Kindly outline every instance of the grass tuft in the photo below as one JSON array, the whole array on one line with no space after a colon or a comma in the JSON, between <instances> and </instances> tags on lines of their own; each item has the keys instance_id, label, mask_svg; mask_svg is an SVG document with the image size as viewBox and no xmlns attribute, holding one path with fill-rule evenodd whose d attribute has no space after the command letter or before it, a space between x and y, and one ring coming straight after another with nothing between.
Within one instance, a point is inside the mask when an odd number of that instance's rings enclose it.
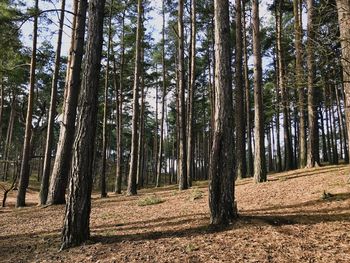
<instances>
[{"instance_id":1,"label":"grass tuft","mask_svg":"<svg viewBox=\"0 0 350 263\"><path fill-rule=\"evenodd\" d=\"M138 201L138 205L141 206L155 205L156 204L162 203L165 201L161 199L161 198L154 194L155 195L150 195L143 198L139 200Z\"/></svg>"}]
</instances>

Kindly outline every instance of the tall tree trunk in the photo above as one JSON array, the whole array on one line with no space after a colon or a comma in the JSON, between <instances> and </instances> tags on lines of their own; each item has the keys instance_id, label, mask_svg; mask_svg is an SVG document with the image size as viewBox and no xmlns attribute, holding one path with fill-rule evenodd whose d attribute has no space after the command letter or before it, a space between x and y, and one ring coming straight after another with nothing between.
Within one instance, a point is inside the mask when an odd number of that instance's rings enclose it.
<instances>
[{"instance_id":1,"label":"tall tree trunk","mask_svg":"<svg viewBox=\"0 0 350 263\"><path fill-rule=\"evenodd\" d=\"M125 8L122 14L122 22L121 49L120 54L121 52L120 63L120 80L119 94L117 94L117 100L120 100L117 104L118 109L117 120L117 131L116 160L116 174L115 187L114 192L121 195L122 181L122 153L123 155L122 146L123 121L123 93L124 75L125 53Z\"/></svg>"},{"instance_id":2,"label":"tall tree trunk","mask_svg":"<svg viewBox=\"0 0 350 263\"><path fill-rule=\"evenodd\" d=\"M194 136L193 127L194 119L193 114L194 95L196 86L195 82L196 78L196 38L197 34L196 17L197 16L196 9L196 0L191 0L191 47L190 70L189 92L188 97L189 101L188 106L188 119L187 124L188 122L187 147L187 175L188 187L192 187L192 182L194 175L194 161L193 163L194 155Z\"/></svg>"},{"instance_id":3,"label":"tall tree trunk","mask_svg":"<svg viewBox=\"0 0 350 263\"><path fill-rule=\"evenodd\" d=\"M254 169L253 160L252 146L251 125L251 118L250 87L249 76L248 59L249 61L248 54L248 45L247 41L246 22L246 18L245 11L246 13L245 5L245 1L242 1L243 17L243 44L244 74L245 97L246 117L246 121L247 143L247 166L246 170L249 177L253 176Z\"/></svg>"},{"instance_id":4,"label":"tall tree trunk","mask_svg":"<svg viewBox=\"0 0 350 263\"><path fill-rule=\"evenodd\" d=\"M4 91L3 78L0 74L0 150L1 152L2 135L3 116L4 102Z\"/></svg>"},{"instance_id":5,"label":"tall tree trunk","mask_svg":"<svg viewBox=\"0 0 350 263\"><path fill-rule=\"evenodd\" d=\"M336 98L337 104L337 109L339 121L340 128L343 140L343 145L344 157L345 163L348 163L349 161L349 153L347 149L348 146L347 145L348 141L346 133L346 127L344 124L343 116L341 108L339 93L338 89L339 88L335 87Z\"/></svg>"},{"instance_id":6,"label":"tall tree trunk","mask_svg":"<svg viewBox=\"0 0 350 263\"><path fill-rule=\"evenodd\" d=\"M186 160L186 123L185 116L186 112L185 107L185 78L184 55L184 25L183 21L184 13L184 0L179 0L178 5L178 70L179 81L178 94L178 102L179 100L178 111L179 125L177 126L179 131L178 149L179 149L177 164L178 168L177 169L179 181L179 189L184 190L188 188Z\"/></svg>"},{"instance_id":7,"label":"tall tree trunk","mask_svg":"<svg viewBox=\"0 0 350 263\"><path fill-rule=\"evenodd\" d=\"M347 128L347 132L348 142L350 142L350 4L349 0L336 0L338 15L339 24L340 32L340 39L342 50L342 58L341 63L342 61L343 75L343 81L345 97L345 112ZM348 151L350 151L350 147L348 147Z\"/></svg>"},{"instance_id":8,"label":"tall tree trunk","mask_svg":"<svg viewBox=\"0 0 350 263\"><path fill-rule=\"evenodd\" d=\"M46 143L44 157L41 186L40 191L40 204L42 205L46 204L48 193L50 172L51 168L51 157L52 153L53 133L54 123L56 112L57 96L57 92L58 82L61 60L61 54L62 38L64 22L65 14L65 0L62 0L61 5L61 11L60 15L58 36L56 53L55 62L55 66L53 75L51 93L51 97L48 121Z\"/></svg>"},{"instance_id":9,"label":"tall tree trunk","mask_svg":"<svg viewBox=\"0 0 350 263\"><path fill-rule=\"evenodd\" d=\"M138 144L138 150L137 157L138 155L137 166L137 183L139 190L140 188L142 183L143 171L143 160L144 158L143 153L145 138L144 139L145 123L145 96L144 69L144 49L142 46L141 51L141 58L142 64L141 62L142 67L141 74L141 103L140 107L141 109L140 118L140 122L138 136L139 143Z\"/></svg>"},{"instance_id":10,"label":"tall tree trunk","mask_svg":"<svg viewBox=\"0 0 350 263\"><path fill-rule=\"evenodd\" d=\"M48 204L61 204L65 203L65 195L70 169L70 165L72 157L72 148L74 140L76 115L78 99L81 81L81 68L84 49L84 42L86 18L86 13L88 5L87 0L76 1L74 3L74 10L76 10L73 23L72 38L69 62L67 72L64 99L63 117L60 127L59 141L57 147L56 156L52 173L50 184L48 199Z\"/></svg>"},{"instance_id":11,"label":"tall tree trunk","mask_svg":"<svg viewBox=\"0 0 350 263\"><path fill-rule=\"evenodd\" d=\"M108 31L107 54L107 61L105 78L104 97L103 121L103 131L102 138L103 136L102 157L102 163L101 180L100 185L101 183L101 198L103 198L107 197L106 180L106 167L107 155L106 157L107 149L107 125L108 103L109 80L109 76L110 58L112 39L112 16L114 0L111 0L110 4L109 17Z\"/></svg>"},{"instance_id":12,"label":"tall tree trunk","mask_svg":"<svg viewBox=\"0 0 350 263\"><path fill-rule=\"evenodd\" d=\"M225 225L231 223L237 216L237 212L234 199L234 175L233 154L232 150L234 142L232 137L233 131L233 117L232 94L231 67L230 33L229 20L229 0L214 0L215 41L215 95L215 117L212 148L210 162L209 175L210 179L209 186L209 197L210 219L211 224L219 225L220 224Z\"/></svg>"},{"instance_id":13,"label":"tall tree trunk","mask_svg":"<svg viewBox=\"0 0 350 263\"><path fill-rule=\"evenodd\" d=\"M295 22L294 26L295 34L296 64L296 85L298 93L298 104L299 126L299 164L300 168L304 168L307 163L307 158L306 135L306 131L305 106L305 94L303 85L302 66L302 30L300 16L301 3L300 0L293 0L293 5Z\"/></svg>"},{"instance_id":14,"label":"tall tree trunk","mask_svg":"<svg viewBox=\"0 0 350 263\"><path fill-rule=\"evenodd\" d=\"M314 50L313 46L314 36L314 24L313 20L314 12L314 5L313 0L307 0L307 54L308 82L307 80L308 92L308 107L307 105L308 113L308 121L309 127L307 153L307 167L314 167L319 165L317 162L317 153L318 149L315 147L319 144L315 141L318 140L317 126L318 120L317 122L316 104L314 84Z\"/></svg>"},{"instance_id":15,"label":"tall tree trunk","mask_svg":"<svg viewBox=\"0 0 350 263\"><path fill-rule=\"evenodd\" d=\"M25 202L26 192L29 182L30 172L30 164L29 164L31 157L31 146L32 124L32 120L34 101L34 93L36 74L36 55L37 49L38 27L38 18L39 4L39 0L35 0L35 11L33 31L33 39L31 60L30 71L30 77L29 90L27 111L24 141L22 159L20 174L18 191L17 198L16 207L21 207L25 206Z\"/></svg>"},{"instance_id":16,"label":"tall tree trunk","mask_svg":"<svg viewBox=\"0 0 350 263\"><path fill-rule=\"evenodd\" d=\"M128 178L128 182L127 195L137 195L137 162L138 158L137 153L138 147L138 132L139 110L139 105L138 101L139 97L139 91L141 64L140 65L141 59L141 53L142 21L142 0L138 0L137 10L138 10L137 24L136 41L136 47L135 62L134 75L133 98L132 132L130 162L130 168Z\"/></svg>"},{"instance_id":17,"label":"tall tree trunk","mask_svg":"<svg viewBox=\"0 0 350 263\"><path fill-rule=\"evenodd\" d=\"M242 48L242 17L241 0L235 0L236 6L235 5L236 12L236 47L235 58L236 77L235 82L236 86L235 93L235 112L236 116L235 120L236 132L236 140L235 144L236 150L236 178L242 178L246 177L246 168L245 135L245 129L244 106L244 97L243 74L242 72L243 68L243 64L242 57L243 59Z\"/></svg>"},{"instance_id":18,"label":"tall tree trunk","mask_svg":"<svg viewBox=\"0 0 350 263\"><path fill-rule=\"evenodd\" d=\"M262 81L262 62L261 51L259 22L259 4L258 0L253 0L252 4L253 20L252 26L253 28L253 43L254 65L254 88L255 126L254 130L255 138L255 146L254 169L254 178L255 182L263 182L267 180L266 175L265 149L264 142L264 126L263 107L263 103L262 96L263 98Z\"/></svg>"},{"instance_id":19,"label":"tall tree trunk","mask_svg":"<svg viewBox=\"0 0 350 263\"><path fill-rule=\"evenodd\" d=\"M165 51L165 0L163 0L162 3L162 17L163 21L162 28L162 79L163 77L162 83L163 87L162 94L162 99L161 118L160 135L159 146L157 164L157 181L156 186L158 187L160 184L160 180L162 167L163 140L164 126L165 106L165 102L167 90L166 75ZM196 0L191 0L194 1Z\"/></svg>"},{"instance_id":20,"label":"tall tree trunk","mask_svg":"<svg viewBox=\"0 0 350 263\"><path fill-rule=\"evenodd\" d=\"M14 125L16 114L16 97L14 94L12 100L11 104L11 108L9 122L7 130L6 139L4 149L3 160L5 161L4 165L3 174L3 181L7 181L8 177L9 158L10 150L12 142L13 133L14 129Z\"/></svg>"},{"instance_id":21,"label":"tall tree trunk","mask_svg":"<svg viewBox=\"0 0 350 263\"><path fill-rule=\"evenodd\" d=\"M277 44L277 62L279 90L280 88L282 95L283 121L284 139L284 169L287 171L293 169L293 154L291 136L289 127L290 125L290 120L288 111L289 107L288 89L285 84L285 80L283 70L284 72L283 54L284 54L282 42L282 21L283 15L282 10L283 2L282 0L278 2L278 6L276 16L276 30L277 40L276 38Z\"/></svg>"},{"instance_id":22,"label":"tall tree trunk","mask_svg":"<svg viewBox=\"0 0 350 263\"><path fill-rule=\"evenodd\" d=\"M79 105L79 111L76 138L74 142L74 152L72 160L72 172L69 184L69 190L63 227L62 234L62 249L68 248L82 243L90 237L90 231L89 224L91 205L92 177L93 170L92 168L97 121L99 79L101 66L101 57L103 41L103 24L105 0L91 0L89 3L89 19L87 37L86 61L84 71L85 73L83 79Z\"/></svg>"}]
</instances>

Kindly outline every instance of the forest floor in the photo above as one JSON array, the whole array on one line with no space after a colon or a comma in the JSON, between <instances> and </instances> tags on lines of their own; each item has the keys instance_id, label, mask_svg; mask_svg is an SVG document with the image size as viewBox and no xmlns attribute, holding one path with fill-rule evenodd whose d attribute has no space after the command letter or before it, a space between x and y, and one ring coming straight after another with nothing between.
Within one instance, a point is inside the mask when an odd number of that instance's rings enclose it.
<instances>
[{"instance_id":1,"label":"forest floor","mask_svg":"<svg viewBox=\"0 0 350 263\"><path fill-rule=\"evenodd\" d=\"M37 208L37 191L30 190L27 196L29 206L21 209L14 209L16 191L10 194L8 201L9 208L0 208L0 262L7 262L230 262L350 262L350 186L349 182L350 166L341 165L293 171L269 176L267 183L255 184L249 178L237 182L236 196L240 217L236 223L225 229L214 229L209 226L209 216L207 182L201 182L188 191L179 192L175 186L140 191L139 195L134 197L118 196L110 194L109 198L100 199L97 194L93 196L91 220L91 240L79 247L59 252L60 242L60 234L65 206ZM151 200L163 201L158 204L145 206L139 206L147 197Z\"/></svg>"}]
</instances>

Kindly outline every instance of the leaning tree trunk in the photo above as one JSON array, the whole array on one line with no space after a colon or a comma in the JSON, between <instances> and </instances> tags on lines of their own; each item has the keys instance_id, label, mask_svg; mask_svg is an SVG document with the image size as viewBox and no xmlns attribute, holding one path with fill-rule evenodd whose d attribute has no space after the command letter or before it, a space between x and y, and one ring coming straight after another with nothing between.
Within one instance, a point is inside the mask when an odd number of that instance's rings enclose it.
<instances>
[{"instance_id":1,"label":"leaning tree trunk","mask_svg":"<svg viewBox=\"0 0 350 263\"><path fill-rule=\"evenodd\" d=\"M231 65L229 7L229 0L214 0L215 41L215 95L215 114L213 140L210 162L209 173L210 180L209 185L209 197L210 219L211 224L220 225L226 225L230 223L237 217L237 213L234 198L234 160L232 148L234 144L232 136L233 132L233 111L232 98Z\"/></svg>"},{"instance_id":2,"label":"leaning tree trunk","mask_svg":"<svg viewBox=\"0 0 350 263\"><path fill-rule=\"evenodd\" d=\"M61 54L62 38L64 22L65 14L65 5L66 1L62 0L59 27L57 45L55 61L55 66L53 75L51 93L51 97L48 121L46 142L43 167L42 178L40 192L40 204L42 205L46 204L48 193L50 172L51 168L51 160L53 137L53 131L56 112L57 96L57 91L59 75L61 59Z\"/></svg>"},{"instance_id":3,"label":"leaning tree trunk","mask_svg":"<svg viewBox=\"0 0 350 263\"><path fill-rule=\"evenodd\" d=\"M316 104L314 84L314 50L313 46L314 36L314 27L313 23L314 11L313 13L314 5L313 0L307 0L307 54L308 82L307 80L308 92L308 117L309 129L307 151L307 167L314 167L319 164L317 162L317 153L319 149L315 148L318 146L318 131L317 133L318 125L316 109Z\"/></svg>"},{"instance_id":4,"label":"leaning tree trunk","mask_svg":"<svg viewBox=\"0 0 350 263\"><path fill-rule=\"evenodd\" d=\"M36 72L36 60L38 28L38 17L37 13L39 9L39 0L35 0L35 10L36 14L34 17L33 38L32 53L30 69L30 77L29 90L27 111L24 142L20 174L19 184L17 198L16 206L21 207L25 206L25 202L26 192L29 182L30 170L31 148L32 121L34 98L34 93Z\"/></svg>"},{"instance_id":5,"label":"leaning tree trunk","mask_svg":"<svg viewBox=\"0 0 350 263\"><path fill-rule=\"evenodd\" d=\"M179 181L179 189L184 190L188 188L186 164L186 135L186 129L185 112L186 114L185 105L185 82L184 51L184 25L183 21L184 13L184 0L179 0L178 5L178 79L179 77L178 85L178 125L179 136L178 145L178 151L177 169Z\"/></svg>"},{"instance_id":6,"label":"leaning tree trunk","mask_svg":"<svg viewBox=\"0 0 350 263\"><path fill-rule=\"evenodd\" d=\"M191 187L194 175L194 136L193 127L194 121L193 114L194 95L195 91L196 69L196 37L197 33L196 22L196 0L192 0L191 3L191 48L190 71L190 75L188 101L188 121L187 119L188 126L187 133L188 131L187 138L187 159L186 163L187 171L186 169L187 177L188 187Z\"/></svg>"},{"instance_id":7,"label":"leaning tree trunk","mask_svg":"<svg viewBox=\"0 0 350 263\"><path fill-rule=\"evenodd\" d=\"M75 129L76 114L79 92L81 81L81 68L84 49L84 43L86 16L86 12L88 5L88 1L84 0L78 1L76 0L74 4L74 9L76 10L73 23L72 38L70 54L66 78L66 83L65 87L63 113L62 121L60 127L59 141L57 147L56 156L52 173L50 184L48 199L48 204L61 204L65 203L65 195L70 169L70 165L72 157L72 148L74 139Z\"/></svg>"},{"instance_id":8,"label":"leaning tree trunk","mask_svg":"<svg viewBox=\"0 0 350 263\"><path fill-rule=\"evenodd\" d=\"M235 54L236 58L235 62L236 72L236 77L235 82L236 86L235 99L235 105L236 107L235 111L236 115L235 119L236 133L236 141L235 145L236 149L236 178L242 179L242 178L246 177L246 170L245 133L245 129L244 106L244 95L243 76L242 71L243 67L242 54L242 17L241 0L236 0L236 38L236 50Z\"/></svg>"},{"instance_id":9,"label":"leaning tree trunk","mask_svg":"<svg viewBox=\"0 0 350 263\"><path fill-rule=\"evenodd\" d=\"M103 198L107 197L106 181L107 151L107 127L108 101L109 79L110 73L109 75L110 59L111 48L112 36L112 14L114 1L112 0L110 3L109 19L108 30L107 56L107 61L105 78L104 97L103 123L103 133L102 138L103 136L102 157L102 163L101 180L100 185L101 183L101 198Z\"/></svg>"},{"instance_id":10,"label":"leaning tree trunk","mask_svg":"<svg viewBox=\"0 0 350 263\"><path fill-rule=\"evenodd\" d=\"M89 3L89 17L86 56L86 60L79 105L79 111L76 138L73 145L74 152L72 160L72 172L69 184L69 190L62 234L62 249L68 248L74 246L79 245L88 239L90 235L89 221L91 206L92 177L93 169L93 159L97 120L98 100L98 92L101 63L101 58L103 39L103 23L105 0L91 0Z\"/></svg>"},{"instance_id":11,"label":"leaning tree trunk","mask_svg":"<svg viewBox=\"0 0 350 263\"><path fill-rule=\"evenodd\" d=\"M137 195L137 177L138 143L138 132L139 110L139 105L138 101L139 97L139 82L141 67L140 63L141 61L141 43L142 31L141 33L142 25L142 0L138 0L138 15L137 22L136 45L136 49L135 62L134 75L133 98L133 104L132 127L131 152L130 155L130 167L128 179L128 183L127 194L130 195Z\"/></svg>"},{"instance_id":12,"label":"leaning tree trunk","mask_svg":"<svg viewBox=\"0 0 350 263\"><path fill-rule=\"evenodd\" d=\"M342 50L342 59L344 91L345 95L345 111L347 127L347 132L348 142L350 142L350 4L349 0L337 0L336 3L337 4L338 16L340 32L340 39ZM350 147L348 147L348 151L350 151Z\"/></svg>"},{"instance_id":13,"label":"leaning tree trunk","mask_svg":"<svg viewBox=\"0 0 350 263\"><path fill-rule=\"evenodd\" d=\"M253 43L254 65L254 86L255 120L255 126L254 130L255 138L255 147L254 170L254 178L255 182L263 182L267 180L266 175L265 151L264 140L264 126L263 107L263 103L262 96L263 98L262 81L262 68L261 47L259 33L260 35L259 22L259 5L258 0L253 0L252 7L253 17L253 21L252 25L253 29Z\"/></svg>"}]
</instances>

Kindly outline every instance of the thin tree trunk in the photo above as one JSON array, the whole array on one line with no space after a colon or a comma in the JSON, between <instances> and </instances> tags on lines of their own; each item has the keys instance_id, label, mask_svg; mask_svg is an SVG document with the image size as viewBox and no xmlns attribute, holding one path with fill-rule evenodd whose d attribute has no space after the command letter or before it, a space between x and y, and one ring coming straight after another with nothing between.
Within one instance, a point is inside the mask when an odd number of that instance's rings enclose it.
<instances>
[{"instance_id":1,"label":"thin tree trunk","mask_svg":"<svg viewBox=\"0 0 350 263\"><path fill-rule=\"evenodd\" d=\"M259 19L259 4L258 0L253 0L252 4L253 20L252 26L253 28L253 43L254 65L254 90L255 124L254 130L255 138L255 146L254 169L254 181L258 183L259 182L264 182L267 180L266 175L265 151L264 140L264 126L263 107L263 103L262 96L263 98L262 81L262 63L260 38Z\"/></svg>"},{"instance_id":2,"label":"thin tree trunk","mask_svg":"<svg viewBox=\"0 0 350 263\"><path fill-rule=\"evenodd\" d=\"M179 125L177 126L179 131L178 150L179 148L177 164L178 169L177 169L179 181L179 190L184 190L188 188L188 185L186 169L186 137L186 123L185 116L186 112L185 107L185 78L184 55L184 25L183 21L184 13L184 0L179 0L178 5L178 73L179 77L178 98L179 103L178 107L178 111Z\"/></svg>"},{"instance_id":3,"label":"thin tree trunk","mask_svg":"<svg viewBox=\"0 0 350 263\"><path fill-rule=\"evenodd\" d=\"M30 164L29 164L31 157L31 146L32 124L32 120L34 101L34 93L36 74L36 55L37 49L38 27L38 15L34 16L33 36L32 53L31 58L29 90L27 111L24 141L22 159L20 174L18 191L17 198L16 207L21 207L25 206L26 191L29 183L30 171ZM39 9L39 0L35 0L35 12L37 13Z\"/></svg>"},{"instance_id":4,"label":"thin tree trunk","mask_svg":"<svg viewBox=\"0 0 350 263\"><path fill-rule=\"evenodd\" d=\"M347 149L347 142L348 142L346 134L346 127L344 124L343 116L341 108L339 93L338 89L339 88L335 87L336 98L337 104L337 109L339 121L340 129L343 140L343 145L344 157L345 163L348 163L349 161L349 153Z\"/></svg>"},{"instance_id":5,"label":"thin tree trunk","mask_svg":"<svg viewBox=\"0 0 350 263\"><path fill-rule=\"evenodd\" d=\"M164 127L165 105L165 100L167 91L166 74L165 53L165 0L163 0L162 3L162 17L163 21L162 28L162 76L163 80L162 83L163 87L162 94L162 99L161 118L160 135L159 146L157 164L157 179L156 186L159 187L160 183L161 174L163 157L162 152L163 154L163 139ZM191 0L194 1L196 0Z\"/></svg>"},{"instance_id":6,"label":"thin tree trunk","mask_svg":"<svg viewBox=\"0 0 350 263\"><path fill-rule=\"evenodd\" d=\"M71 159L72 159L72 148L74 140L76 115L78 99L81 81L81 68L84 49L84 42L86 18L86 13L88 6L87 0L81 0L79 1L75 1L74 8L76 16L74 16L71 47L66 79L66 83L65 87L63 116L60 128L59 142L58 142L55 161L50 182L49 194L47 203L52 204L61 204L65 203L65 196L67 184L69 176Z\"/></svg>"},{"instance_id":7,"label":"thin tree trunk","mask_svg":"<svg viewBox=\"0 0 350 263\"><path fill-rule=\"evenodd\" d=\"M57 92L58 82L61 60L61 55L62 39L64 22L65 14L65 5L66 1L62 0L61 7L58 36L56 54L55 61L55 65L52 82L51 97L49 113L47 131L46 144L45 148L44 159L40 192L40 204L42 205L46 204L47 199L48 195L49 181L51 166L51 161L53 137L53 131L56 112L57 96Z\"/></svg>"},{"instance_id":8,"label":"thin tree trunk","mask_svg":"<svg viewBox=\"0 0 350 263\"><path fill-rule=\"evenodd\" d=\"M232 136L233 132L233 116L232 93L231 68L230 32L229 19L229 0L214 0L215 41L215 95L215 117L212 148L210 162L209 175L210 179L209 186L209 197L210 219L211 224L220 225L225 225L231 223L237 216L237 211L234 198L234 178L233 174L234 170L232 149L234 144Z\"/></svg>"},{"instance_id":9,"label":"thin tree trunk","mask_svg":"<svg viewBox=\"0 0 350 263\"><path fill-rule=\"evenodd\" d=\"M187 175L188 187L191 187L193 179L194 173L194 161L193 163L194 155L194 135L193 128L194 118L193 113L194 95L196 87L195 85L196 77L196 38L197 34L196 17L197 16L196 9L196 4L197 4L196 0L191 0L191 47L190 70L189 93L188 97L189 101L188 106L188 119L187 124L188 122L187 145Z\"/></svg>"},{"instance_id":10,"label":"thin tree trunk","mask_svg":"<svg viewBox=\"0 0 350 263\"><path fill-rule=\"evenodd\" d=\"M142 69L140 75L141 73L141 103L140 107L141 109L140 118L140 122L138 136L139 143L138 144L138 150L137 157L138 155L137 166L137 183L139 190L141 186L140 180L141 182L143 175L143 158L144 160L143 154L144 144L145 138L144 140L145 122L145 96L144 69L144 50L142 46L141 53Z\"/></svg>"},{"instance_id":11,"label":"thin tree trunk","mask_svg":"<svg viewBox=\"0 0 350 263\"><path fill-rule=\"evenodd\" d=\"M90 237L90 232L89 223L91 207L92 176L93 172L92 168L96 133L98 104L98 94L99 80L101 65L101 59L103 40L103 24L105 0L91 0L89 3L89 19L87 35L87 39L86 60L80 98L76 138L74 142L74 152L72 160L72 172L69 184L69 190L63 227L62 234L62 249L68 248L74 246L79 245L85 241Z\"/></svg>"},{"instance_id":12,"label":"thin tree trunk","mask_svg":"<svg viewBox=\"0 0 350 263\"><path fill-rule=\"evenodd\" d=\"M14 129L14 125L16 114L16 99L15 94L12 99L11 106L11 108L9 122L7 130L6 139L5 143L3 160L5 160L4 167L3 177L3 181L7 181L8 179L8 172L9 158L10 150L12 142L13 133Z\"/></svg>"},{"instance_id":13,"label":"thin tree trunk","mask_svg":"<svg viewBox=\"0 0 350 263\"><path fill-rule=\"evenodd\" d=\"M141 59L141 54L142 22L142 0L138 0L137 10L138 12L137 22L136 43L135 65L134 72L133 100L132 106L133 104L132 127L132 132L130 160L130 168L128 178L128 182L127 195L137 195L137 162L138 158L137 153L138 147L138 132L139 110L139 105L138 101L139 97L139 92L141 64L140 65Z\"/></svg>"},{"instance_id":14,"label":"thin tree trunk","mask_svg":"<svg viewBox=\"0 0 350 263\"><path fill-rule=\"evenodd\" d=\"M236 178L242 179L242 178L246 177L246 170L245 131L244 103L244 97L243 74L243 55L242 48L243 44L242 33L242 17L241 0L236 0L236 7L235 5L236 13L236 44L235 61L236 75L235 82L236 86L235 93L235 110L236 118L235 116L236 140L235 144L236 150Z\"/></svg>"},{"instance_id":15,"label":"thin tree trunk","mask_svg":"<svg viewBox=\"0 0 350 263\"><path fill-rule=\"evenodd\" d=\"M248 58L248 45L247 41L246 22L246 14L245 1L242 1L243 17L242 16L243 24L243 46L244 74L245 97L246 117L246 122L247 144L247 167L246 165L247 176L249 177L253 176L254 171L252 146L251 125L251 119L250 86L249 77Z\"/></svg>"},{"instance_id":16,"label":"thin tree trunk","mask_svg":"<svg viewBox=\"0 0 350 263\"><path fill-rule=\"evenodd\" d=\"M117 97L117 101L119 98L119 103L117 103L117 107L119 107L117 118L117 139L116 152L117 156L116 161L116 173L115 188L114 192L121 195L122 181L122 153L123 155L122 146L123 121L123 93L124 75L125 53L125 8L122 14L122 26L121 44L120 73L120 77L119 97Z\"/></svg>"},{"instance_id":17,"label":"thin tree trunk","mask_svg":"<svg viewBox=\"0 0 350 263\"><path fill-rule=\"evenodd\" d=\"M299 125L299 167L304 168L307 163L306 131L305 106L305 98L304 100L305 94L303 85L302 66L302 30L300 16L300 10L301 6L300 4L300 0L293 0L293 4L295 23L294 25L295 35L296 63L296 85L298 93L298 103Z\"/></svg>"},{"instance_id":18,"label":"thin tree trunk","mask_svg":"<svg viewBox=\"0 0 350 263\"><path fill-rule=\"evenodd\" d=\"M103 138L102 155L102 159L101 184L101 198L103 198L107 197L106 180L106 167L107 155L106 157L107 149L107 123L108 101L109 79L110 55L111 51L112 33L112 16L114 0L111 0L110 4L109 17L108 31L107 54L107 61L105 78L104 97L103 121L103 132L102 136Z\"/></svg>"}]
</instances>

